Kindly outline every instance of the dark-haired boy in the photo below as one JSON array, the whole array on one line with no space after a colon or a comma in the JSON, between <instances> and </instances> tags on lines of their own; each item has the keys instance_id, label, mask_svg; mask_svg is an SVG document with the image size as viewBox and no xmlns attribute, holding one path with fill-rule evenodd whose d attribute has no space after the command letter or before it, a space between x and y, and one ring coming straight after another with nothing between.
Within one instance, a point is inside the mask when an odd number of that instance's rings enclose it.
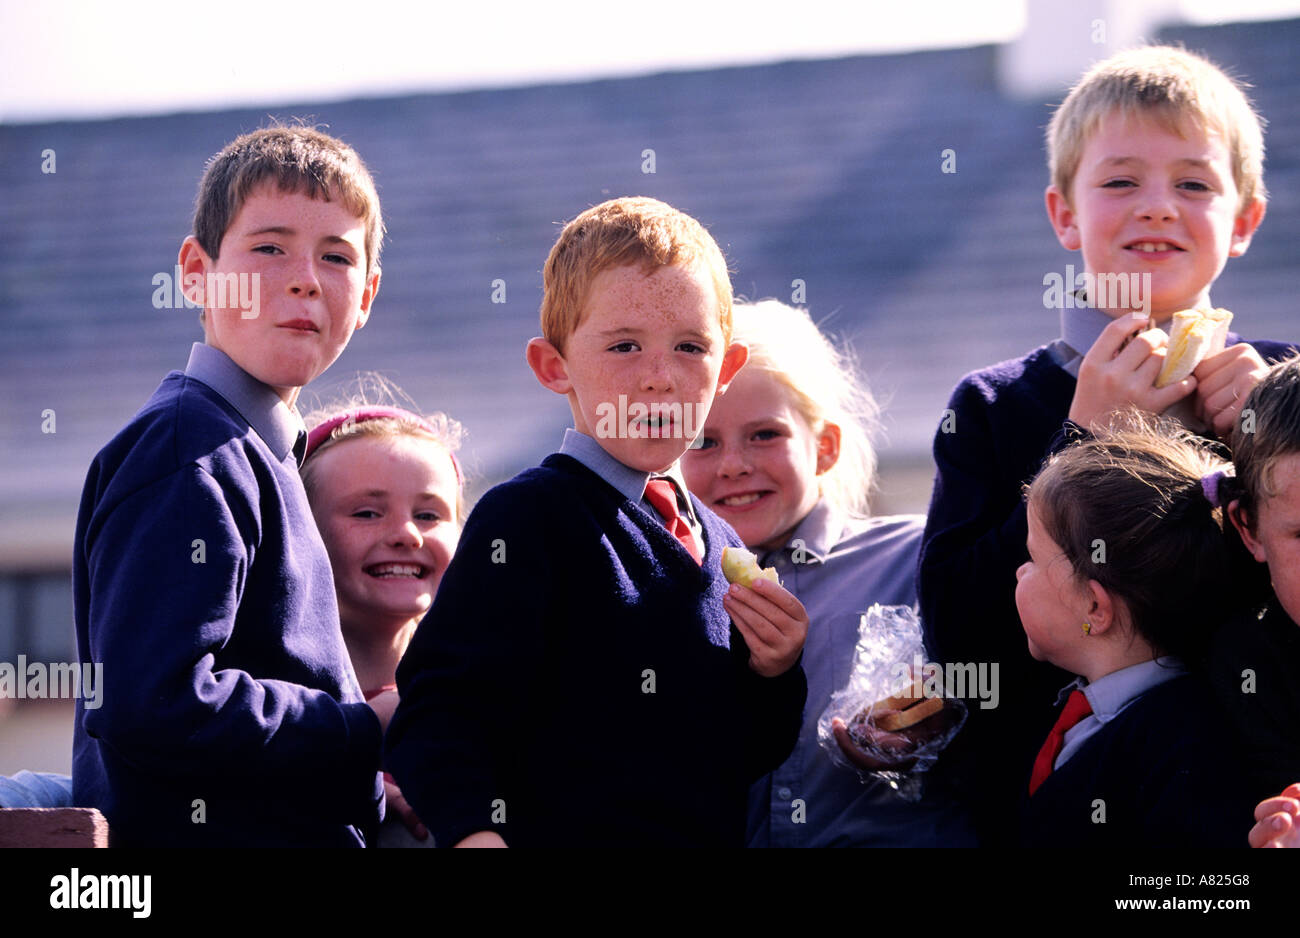
<instances>
[{"instance_id":1,"label":"dark-haired boy","mask_svg":"<svg viewBox=\"0 0 1300 938\"><path fill-rule=\"evenodd\" d=\"M75 803L99 808L109 821L114 846L362 845L381 815L383 790L378 768L383 725L395 702L364 703L342 641L330 566L297 472L306 433L294 405L300 389L330 366L368 316L378 285L382 218L373 182L356 152L332 137L306 128L273 127L238 137L213 159L201 184L192 237L186 238L178 256L188 298L203 306L204 344L194 344L186 370L169 374L140 412L97 455L88 473L77 522L74 561L74 604L79 657L103 665L102 705L96 710L77 705L73 775Z\"/></svg>"}]
</instances>

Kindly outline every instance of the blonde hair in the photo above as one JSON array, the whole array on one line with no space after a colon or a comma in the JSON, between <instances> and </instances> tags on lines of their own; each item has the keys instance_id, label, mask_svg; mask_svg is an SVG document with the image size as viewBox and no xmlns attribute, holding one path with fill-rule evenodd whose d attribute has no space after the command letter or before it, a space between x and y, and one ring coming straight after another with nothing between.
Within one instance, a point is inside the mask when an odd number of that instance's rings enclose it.
<instances>
[{"instance_id":1,"label":"blonde hair","mask_svg":"<svg viewBox=\"0 0 1300 938\"><path fill-rule=\"evenodd\" d=\"M750 354L743 371L762 370L789 389L796 408L817 435L831 422L840 428L840 451L836 464L818 476L821 496L840 511L855 518L868 518L877 460L871 440L879 425L879 406L861 379L855 360L847 346L839 348L820 331L806 311L772 299L734 304L734 340L747 346Z\"/></svg>"},{"instance_id":2,"label":"blonde hair","mask_svg":"<svg viewBox=\"0 0 1300 938\"><path fill-rule=\"evenodd\" d=\"M1052 117L1046 133L1051 180L1068 201L1085 145L1103 119L1112 114L1153 118L1171 132L1182 136L1188 120L1200 131L1219 133L1228 145L1234 180L1240 196L1239 211L1256 199L1265 200L1263 122L1243 90L1247 86L1235 80L1209 60L1180 48L1169 46L1148 46L1120 52L1093 66L1072 89Z\"/></svg>"},{"instance_id":3,"label":"blonde hair","mask_svg":"<svg viewBox=\"0 0 1300 938\"><path fill-rule=\"evenodd\" d=\"M658 200L644 197L628 197L606 201L583 212L565 226L545 262L540 320L543 336L563 354L565 343L582 321L592 282L603 271L621 266L640 265L647 273L668 265L705 270L713 282L719 305L718 314L725 345L731 342L732 291L728 271L721 250L703 225L690 216Z\"/></svg>"},{"instance_id":4,"label":"blonde hair","mask_svg":"<svg viewBox=\"0 0 1300 938\"><path fill-rule=\"evenodd\" d=\"M311 450L299 471L309 500L313 499L319 483L316 460L321 453L346 440L365 437L386 438L408 436L438 444L450 457L456 470L459 482L455 507L455 524L463 525L467 515L462 470L454 454L459 448L464 435L463 425L442 412L423 413L414 407L408 396L396 385L377 373L363 373L352 384L356 389L346 396L313 410L303 418L309 431L346 412L369 407L395 407L409 412L409 416L386 416L344 421L330 431L328 437Z\"/></svg>"}]
</instances>

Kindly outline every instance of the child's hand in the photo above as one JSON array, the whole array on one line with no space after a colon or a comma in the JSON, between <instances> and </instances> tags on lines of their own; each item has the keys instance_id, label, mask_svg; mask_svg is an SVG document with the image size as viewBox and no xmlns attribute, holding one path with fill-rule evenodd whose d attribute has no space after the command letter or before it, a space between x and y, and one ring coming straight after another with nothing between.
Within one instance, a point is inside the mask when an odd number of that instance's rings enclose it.
<instances>
[{"instance_id":1,"label":"child's hand","mask_svg":"<svg viewBox=\"0 0 1300 938\"><path fill-rule=\"evenodd\" d=\"M1105 328L1080 365L1077 386L1068 416L1075 423L1092 430L1094 423L1114 411L1132 405L1157 415L1197 388L1197 379L1192 376L1161 389L1155 388L1154 383L1163 363L1163 356L1155 353L1167 345L1167 337L1148 331L1149 320L1141 314L1129 313L1115 320Z\"/></svg>"},{"instance_id":2,"label":"child's hand","mask_svg":"<svg viewBox=\"0 0 1300 938\"><path fill-rule=\"evenodd\" d=\"M1248 837L1250 846L1255 848L1270 847L1300 847L1300 782L1291 785L1278 796L1264 800L1256 807L1254 816L1257 822L1251 830Z\"/></svg>"},{"instance_id":3,"label":"child's hand","mask_svg":"<svg viewBox=\"0 0 1300 938\"><path fill-rule=\"evenodd\" d=\"M479 831L469 835L457 843L454 847L461 848L506 848L507 845L502 837L494 831Z\"/></svg>"},{"instance_id":4,"label":"child's hand","mask_svg":"<svg viewBox=\"0 0 1300 938\"><path fill-rule=\"evenodd\" d=\"M854 742L843 719L836 717L831 722L832 733L843 754L855 765L868 771L882 770L905 771L914 764L914 760L903 762L886 762L876 759L865 752ZM887 751L901 751L914 745L906 737L879 729L864 723L861 728L870 737L873 744Z\"/></svg>"},{"instance_id":5,"label":"child's hand","mask_svg":"<svg viewBox=\"0 0 1300 938\"><path fill-rule=\"evenodd\" d=\"M1269 372L1269 367L1254 348L1245 342L1240 342L1204 360L1195 368L1197 414L1222 440L1227 438L1240 411L1251 391Z\"/></svg>"},{"instance_id":6,"label":"child's hand","mask_svg":"<svg viewBox=\"0 0 1300 938\"><path fill-rule=\"evenodd\" d=\"M428 836L428 831L404 797L390 774L383 773L386 801L389 812L395 812L406 828L417 840L424 841Z\"/></svg>"},{"instance_id":7,"label":"child's hand","mask_svg":"<svg viewBox=\"0 0 1300 938\"><path fill-rule=\"evenodd\" d=\"M370 699L368 703L380 721L382 732L386 732L399 702L399 697L396 690L391 689L383 692Z\"/></svg>"},{"instance_id":8,"label":"child's hand","mask_svg":"<svg viewBox=\"0 0 1300 938\"><path fill-rule=\"evenodd\" d=\"M765 677L774 677L786 672L797 660L804 643L809 622L808 616L801 602L785 588L765 579L758 579L750 589L733 583L723 600L724 607L740 632L750 652L749 666L758 674Z\"/></svg>"}]
</instances>

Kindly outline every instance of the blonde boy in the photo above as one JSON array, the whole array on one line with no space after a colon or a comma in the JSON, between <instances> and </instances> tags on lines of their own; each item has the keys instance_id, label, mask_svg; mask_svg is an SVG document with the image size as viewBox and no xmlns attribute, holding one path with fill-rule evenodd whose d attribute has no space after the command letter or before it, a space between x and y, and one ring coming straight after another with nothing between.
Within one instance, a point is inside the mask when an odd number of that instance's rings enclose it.
<instances>
[{"instance_id":1,"label":"blonde boy","mask_svg":"<svg viewBox=\"0 0 1300 938\"><path fill-rule=\"evenodd\" d=\"M378 285L382 220L373 182L356 153L336 139L309 129L276 127L239 137L213 158L201 185L192 234L178 255L189 298L203 305L204 343L194 345L185 372L171 372L138 414L96 457L87 477L77 524L74 563L75 620L80 658L103 664L102 707L77 710L73 775L75 802L101 808L117 845L361 845L378 818L383 796L378 770L384 701L373 710L364 703L343 645L330 567L297 471L306 434L294 405L300 388L328 368L367 319Z\"/></svg>"},{"instance_id":2,"label":"blonde boy","mask_svg":"<svg viewBox=\"0 0 1300 938\"><path fill-rule=\"evenodd\" d=\"M808 621L800 603L780 586L728 590L719 565L723 546L741 546L736 534L681 487L675 465L713 400L745 362L746 349L730 341L731 288L720 251L699 222L651 198L606 201L567 224L546 263L541 318L544 336L528 343L527 362L543 386L568 398L574 421L558 453L485 495L471 514L437 596L397 672L401 702L388 738L388 766L417 813L443 845L742 845L747 783L781 762L796 740L806 686L797 662Z\"/></svg>"},{"instance_id":3,"label":"blonde boy","mask_svg":"<svg viewBox=\"0 0 1300 938\"><path fill-rule=\"evenodd\" d=\"M918 582L928 648L943 661L1000 661L1004 687L999 709L974 713L964 742L982 753L978 803L989 823L984 834L997 841L1008 806L1020 794L1032 758L1051 724L1053 698L1069 678L1062 671L1033 662L1028 653L1014 603L1017 568L1026 560L1027 516L1020 486L1034 476L1046 457L1116 408L1131 405L1156 413L1180 403L1186 421L1224 436L1252 387L1289 348L1277 342L1246 343L1229 333L1226 349L1202 362L1192 376L1162 389L1154 387L1167 344L1163 333L1143 331L1187 307L1208 305L1211 285L1230 257L1244 254L1265 213L1261 123L1238 85L1208 61L1177 48L1150 47L1120 53L1090 69L1057 111L1047 132L1051 182L1045 193L1047 213L1062 246L1082 253L1089 284L1114 284L1120 279L1136 289L1097 291L1061 308L1062 338L1022 357L970 374L957 386L935 441L936 481L925 533Z\"/></svg>"}]
</instances>

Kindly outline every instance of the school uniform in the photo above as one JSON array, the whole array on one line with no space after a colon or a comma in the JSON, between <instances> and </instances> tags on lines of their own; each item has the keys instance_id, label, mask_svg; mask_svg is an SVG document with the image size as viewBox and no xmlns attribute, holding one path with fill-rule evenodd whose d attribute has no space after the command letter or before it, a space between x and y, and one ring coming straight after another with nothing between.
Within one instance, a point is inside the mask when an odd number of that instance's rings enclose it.
<instances>
[{"instance_id":1,"label":"school uniform","mask_svg":"<svg viewBox=\"0 0 1300 938\"><path fill-rule=\"evenodd\" d=\"M486 493L472 511L432 607L418 628L397 672L401 702L387 736L387 767L439 845L451 846L475 831L495 831L511 846L740 846L744 844L745 801L748 784L783 760L796 740L807 686L798 664L779 677L762 678L748 667L749 652L721 604L728 586L719 566L723 546L742 546L732 530L694 498L686 503L699 524L704 562L697 563L643 497L648 476L615 462L593 439L570 429L561 452Z\"/></svg>"},{"instance_id":2,"label":"school uniform","mask_svg":"<svg viewBox=\"0 0 1300 938\"><path fill-rule=\"evenodd\" d=\"M74 557L74 611L79 659L103 665L99 707L77 701L73 769L74 802L101 810L109 822L114 845L193 846L361 846L382 812L379 722L361 696L342 638L328 555L317 531L297 469L306 437L299 419L271 388L253 379L218 349L196 343L185 372L171 372L137 415L96 456L87 477L77 521Z\"/></svg>"},{"instance_id":3,"label":"school uniform","mask_svg":"<svg viewBox=\"0 0 1300 938\"><path fill-rule=\"evenodd\" d=\"M1064 744L1049 775L1026 800L1022 816L1022 844L1032 847L1103 847L1107 848L1194 847L1245 847L1254 805L1235 770L1241 763L1229 731L1216 710L1208 684L1184 670L1174 658L1163 658L1122 669L1093 682L1077 681L1093 712L1064 735Z\"/></svg>"},{"instance_id":4,"label":"school uniform","mask_svg":"<svg viewBox=\"0 0 1300 938\"><path fill-rule=\"evenodd\" d=\"M1070 678L1063 670L1031 659L1014 600L1017 568L1028 560L1026 512L1022 486L1031 481L1047 458L1084 432L1067 419L1082 358L1111 320L1097 309L1062 309L1062 338L1022 356L967 375L954 390L934 441L936 475L918 567L919 600L927 649L941 662L1000 663L1001 705L989 711L975 710L952 748L948 769L965 762L963 783L972 801L980 807L981 833L990 844L1004 840L1005 818L1014 808L1014 792L1037 746L1051 726L1054 692ZM1294 345L1257 340L1251 343L1266 361L1279 361L1294 350ZM1242 341L1230 332L1227 345Z\"/></svg>"}]
</instances>

